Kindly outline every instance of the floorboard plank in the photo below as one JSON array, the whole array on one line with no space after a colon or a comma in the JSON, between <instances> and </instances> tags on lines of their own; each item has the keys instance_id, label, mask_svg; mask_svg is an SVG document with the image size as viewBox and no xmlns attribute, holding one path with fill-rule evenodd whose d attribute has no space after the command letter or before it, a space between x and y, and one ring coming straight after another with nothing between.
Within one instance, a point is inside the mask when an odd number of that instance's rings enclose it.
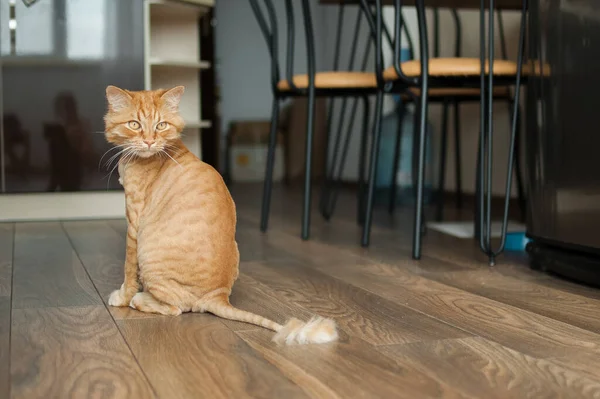
<instances>
[{"instance_id":1,"label":"floorboard plank","mask_svg":"<svg viewBox=\"0 0 600 399\"><path fill-rule=\"evenodd\" d=\"M60 224L55 222L48 223L17 223L16 228L14 248L12 308L16 309L25 308L79 306L96 305L102 303L86 272L71 245Z\"/></svg>"},{"instance_id":2,"label":"floorboard plank","mask_svg":"<svg viewBox=\"0 0 600 399\"><path fill-rule=\"evenodd\" d=\"M109 398L153 398L154 393L104 306L87 307L47 308L14 310L12 325L13 330L11 352L12 398L16 399L51 398L86 398L90 397Z\"/></svg>"},{"instance_id":3,"label":"floorboard plank","mask_svg":"<svg viewBox=\"0 0 600 399\"><path fill-rule=\"evenodd\" d=\"M85 268L89 274L92 281L106 305L111 291L119 288L123 282L125 251L125 239L118 233L105 221L82 221L78 222L63 222L64 228ZM133 317L140 318L159 317L159 315L137 312L127 307L118 308L109 307L110 312L116 319Z\"/></svg>"},{"instance_id":4,"label":"floorboard plank","mask_svg":"<svg viewBox=\"0 0 600 399\"><path fill-rule=\"evenodd\" d=\"M2 223L0 226L0 398L8 398L10 390L10 372L9 368L10 350L11 301L12 271L14 228L14 224L10 223Z\"/></svg>"},{"instance_id":5,"label":"floorboard plank","mask_svg":"<svg viewBox=\"0 0 600 399\"><path fill-rule=\"evenodd\" d=\"M345 281L367 289L384 297L398 302L476 335L482 336L516 350L537 357L549 357L589 351L600 353L600 335L527 311L460 290L410 273L389 265L373 265L362 270L357 270L353 266L349 267L332 266L322 271Z\"/></svg>"},{"instance_id":6,"label":"floorboard plank","mask_svg":"<svg viewBox=\"0 0 600 399\"><path fill-rule=\"evenodd\" d=\"M488 268L471 271L463 272L434 273L428 274L428 278L453 287L542 315L600 334L600 300L551 288L540 284L536 281L526 280L504 276L494 268Z\"/></svg>"},{"instance_id":7,"label":"floorboard plank","mask_svg":"<svg viewBox=\"0 0 600 399\"><path fill-rule=\"evenodd\" d=\"M1 223L0 226L0 297L6 296L10 297L11 293L12 263L13 259L13 254L14 224L10 223Z\"/></svg>"},{"instance_id":8,"label":"floorboard plank","mask_svg":"<svg viewBox=\"0 0 600 399\"><path fill-rule=\"evenodd\" d=\"M428 315L465 331L485 337L532 356L547 357L559 356L571 352L594 350L600 354L600 335L527 311L473 294L425 278L402 267L383 264L361 265L357 262L342 262L322 261L317 255L326 251L341 252L334 247L316 241L304 242L285 233L280 232L269 236L268 241L305 260L307 265L331 276ZM310 246L311 251L306 250Z\"/></svg>"},{"instance_id":9,"label":"floorboard plank","mask_svg":"<svg viewBox=\"0 0 600 399\"><path fill-rule=\"evenodd\" d=\"M284 301L269 287L248 276L245 270L250 266L246 263L242 263L240 275L233 288L230 298L231 304L240 309L248 311L268 318L280 324L284 323L293 317L303 320L307 320L314 315L307 310ZM222 320L232 331L243 331L261 329L263 328L246 323L237 322L228 320Z\"/></svg>"},{"instance_id":10,"label":"floorboard plank","mask_svg":"<svg viewBox=\"0 0 600 399\"><path fill-rule=\"evenodd\" d=\"M275 291L289 302L299 305L315 314L335 319L339 326L350 335L374 345L384 345L463 337L472 335L408 308L382 298L371 293L309 268L302 267L298 261L283 261L276 264L264 264L257 262L243 265L244 273L259 281Z\"/></svg>"},{"instance_id":11,"label":"floorboard plank","mask_svg":"<svg viewBox=\"0 0 600 399\"><path fill-rule=\"evenodd\" d=\"M578 371L556 364L551 360L533 358L480 337L452 340L423 342L405 345L382 346L376 349L382 353L394 359L401 368L416 368L434 379L453 388L467 396L475 398L506 399L563 397L568 398L592 398L600 396L600 376L597 372L595 378L582 375Z\"/></svg>"},{"instance_id":12,"label":"floorboard plank","mask_svg":"<svg viewBox=\"0 0 600 399\"><path fill-rule=\"evenodd\" d=\"M297 384L301 386L315 398L399 398L436 397L455 398L464 397L450 387L431 378L418 370L400 367L391 359L378 353L373 347L356 338L347 337L339 342L329 344L279 347L272 343L268 332L256 330L237 332L243 339Z\"/></svg>"},{"instance_id":13,"label":"floorboard plank","mask_svg":"<svg viewBox=\"0 0 600 399\"><path fill-rule=\"evenodd\" d=\"M10 390L10 327L11 323L10 318L11 314L10 299L9 297L0 297L0 398L8 398Z\"/></svg>"},{"instance_id":14,"label":"floorboard plank","mask_svg":"<svg viewBox=\"0 0 600 399\"><path fill-rule=\"evenodd\" d=\"M127 223L126 219L113 219L109 220L106 220L106 223L118 233L125 239L127 234Z\"/></svg>"},{"instance_id":15,"label":"floorboard plank","mask_svg":"<svg viewBox=\"0 0 600 399\"><path fill-rule=\"evenodd\" d=\"M156 389L159 396L163 398L247 398L251 397L278 398L303 398L307 395L288 379L211 314L187 314L173 318L129 319L117 321L138 360Z\"/></svg>"},{"instance_id":16,"label":"floorboard plank","mask_svg":"<svg viewBox=\"0 0 600 399\"><path fill-rule=\"evenodd\" d=\"M600 357L595 353L580 353L573 356L566 356L558 358L553 358L549 359L553 363L570 370L574 370L581 375L593 380L597 382L600 378ZM600 394L596 396L600 398Z\"/></svg>"}]
</instances>

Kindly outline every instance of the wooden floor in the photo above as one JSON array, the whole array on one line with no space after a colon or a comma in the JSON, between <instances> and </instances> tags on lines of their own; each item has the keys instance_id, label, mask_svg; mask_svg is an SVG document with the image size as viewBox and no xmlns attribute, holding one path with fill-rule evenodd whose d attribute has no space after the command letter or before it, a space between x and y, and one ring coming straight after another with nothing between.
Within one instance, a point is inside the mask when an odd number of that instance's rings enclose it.
<instances>
[{"instance_id":1,"label":"wooden floor","mask_svg":"<svg viewBox=\"0 0 600 399\"><path fill-rule=\"evenodd\" d=\"M521 256L502 257L496 267L490 269L474 243L428 232L424 240L424 258L419 262L410 260L410 213L400 212L394 218L378 210L371 249L361 249L358 243L360 231L353 220L355 205L351 196L343 195L335 218L328 224L315 212L311 240L305 243L299 239L300 192L276 189L269 234L258 233L259 187L236 186L233 190L239 213L238 235L242 261L241 275L232 295L232 304L282 322L292 316L306 319L314 314L335 318L341 330L340 343L297 347L277 347L269 341L273 333L250 325L226 321L207 314L187 314L173 319L106 307L107 295L121 284L125 233L124 220L100 221L0 224L0 398L286 398L424 398L428 397L509 398L559 398L600 397L600 291L530 270Z\"/></svg>"}]
</instances>

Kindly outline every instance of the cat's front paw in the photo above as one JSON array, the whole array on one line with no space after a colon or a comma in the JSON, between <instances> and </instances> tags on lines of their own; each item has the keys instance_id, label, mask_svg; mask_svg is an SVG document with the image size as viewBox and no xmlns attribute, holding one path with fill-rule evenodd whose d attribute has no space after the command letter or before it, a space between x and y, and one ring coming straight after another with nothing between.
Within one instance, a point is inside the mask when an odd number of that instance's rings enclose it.
<instances>
[{"instance_id":1,"label":"cat's front paw","mask_svg":"<svg viewBox=\"0 0 600 399\"><path fill-rule=\"evenodd\" d=\"M120 289L113 291L110 295L108 300L108 304L111 306L118 307L125 307L129 306L131 299L126 297L122 289Z\"/></svg>"}]
</instances>

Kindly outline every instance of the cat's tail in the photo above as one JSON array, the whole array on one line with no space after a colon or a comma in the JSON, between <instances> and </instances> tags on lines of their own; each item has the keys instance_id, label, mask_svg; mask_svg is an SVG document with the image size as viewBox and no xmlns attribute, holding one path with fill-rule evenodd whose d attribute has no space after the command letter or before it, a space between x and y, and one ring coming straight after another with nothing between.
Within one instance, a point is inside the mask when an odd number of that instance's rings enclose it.
<instances>
[{"instance_id":1,"label":"cat's tail","mask_svg":"<svg viewBox=\"0 0 600 399\"><path fill-rule=\"evenodd\" d=\"M333 320L321 317L314 317L306 323L294 318L290 319L284 326L259 315L236 308L230 304L227 297L220 296L204 304L202 311L209 312L215 315L226 319L248 323L260 326L276 332L272 340L279 344L293 345L298 344L323 343L335 341L339 338L335 322Z\"/></svg>"}]
</instances>

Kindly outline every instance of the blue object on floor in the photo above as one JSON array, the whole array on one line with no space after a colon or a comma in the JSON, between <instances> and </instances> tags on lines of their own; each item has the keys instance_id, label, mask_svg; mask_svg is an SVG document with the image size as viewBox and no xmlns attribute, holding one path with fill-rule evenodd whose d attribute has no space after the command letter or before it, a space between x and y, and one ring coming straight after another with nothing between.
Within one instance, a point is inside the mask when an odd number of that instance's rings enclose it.
<instances>
[{"instance_id":1,"label":"blue object on floor","mask_svg":"<svg viewBox=\"0 0 600 399\"><path fill-rule=\"evenodd\" d=\"M506 236L506 240L505 251L524 251L526 247L527 243L529 243L530 239L526 237L525 232L507 232Z\"/></svg>"},{"instance_id":2,"label":"blue object on floor","mask_svg":"<svg viewBox=\"0 0 600 399\"><path fill-rule=\"evenodd\" d=\"M381 135L381 140L379 149L376 182L375 205L389 204L390 186L393 169L393 160L397 135L398 115L395 111L382 118ZM414 203L414 193L412 171L414 124L414 114L408 110L405 110L405 115L402 122L401 149L399 166L398 170L396 204L401 205L410 205ZM424 204L429 204L432 196L432 173L434 169L433 158L433 150L431 140L427 139L426 143L425 168ZM426 133L427 137L431 137L433 129L429 122Z\"/></svg>"}]
</instances>

